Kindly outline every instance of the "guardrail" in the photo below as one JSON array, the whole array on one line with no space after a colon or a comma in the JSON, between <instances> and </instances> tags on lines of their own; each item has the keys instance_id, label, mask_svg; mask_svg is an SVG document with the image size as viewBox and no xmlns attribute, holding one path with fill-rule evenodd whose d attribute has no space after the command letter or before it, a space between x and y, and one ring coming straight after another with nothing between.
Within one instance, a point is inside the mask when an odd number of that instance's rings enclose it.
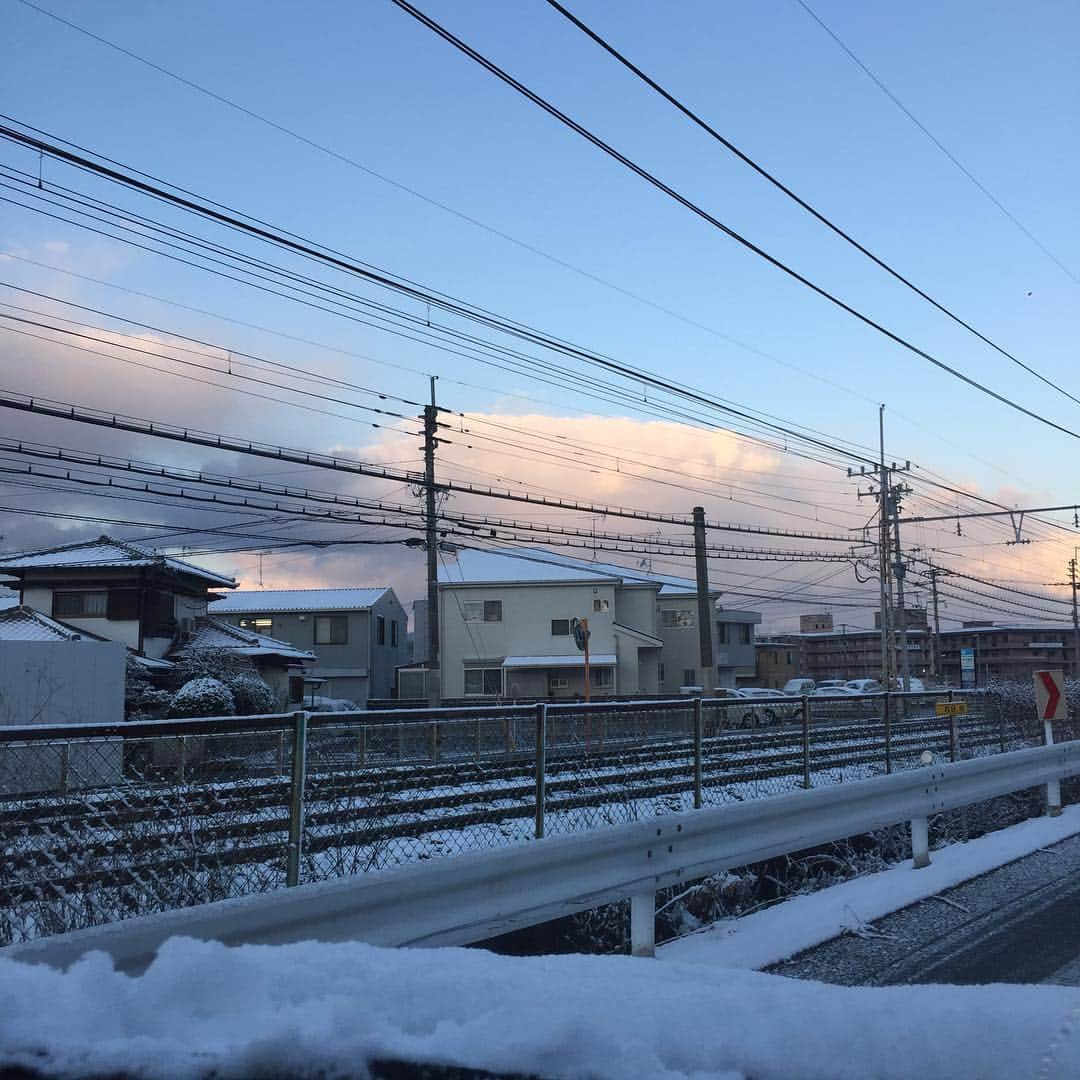
<instances>
[{"instance_id":1,"label":"guardrail","mask_svg":"<svg viewBox=\"0 0 1080 1080\"><path fill-rule=\"evenodd\" d=\"M390 871L382 874L303 886L296 889L131 920L0 950L0 956L64 967L92 948L107 951L121 971L143 971L162 942L175 934L217 940L229 944L356 940L388 946L463 945L628 897L631 901L631 943L635 955L652 955L656 890L906 820L913 823L913 838L928 816L1027 788L1055 783L1080 773L1080 740L939 766L932 766L843 786L796 793L760 802L678 813L660 819Z\"/></svg>"},{"instance_id":2,"label":"guardrail","mask_svg":"<svg viewBox=\"0 0 1080 1080\"><path fill-rule=\"evenodd\" d=\"M932 715L943 694L908 695L907 716L900 718L896 695L614 702L332 714L304 713L89 726L0 728L0 945L166 910L549 837L914 768L926 750L947 761L1024 746L1027 735L975 694L969 716L959 719Z\"/></svg>"}]
</instances>

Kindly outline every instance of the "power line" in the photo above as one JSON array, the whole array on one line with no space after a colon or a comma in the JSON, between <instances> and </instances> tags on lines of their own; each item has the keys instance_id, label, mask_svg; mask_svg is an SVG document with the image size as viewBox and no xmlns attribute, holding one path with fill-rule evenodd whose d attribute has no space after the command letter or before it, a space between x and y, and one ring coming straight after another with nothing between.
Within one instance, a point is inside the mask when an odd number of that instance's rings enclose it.
<instances>
[{"instance_id":1,"label":"power line","mask_svg":"<svg viewBox=\"0 0 1080 1080\"><path fill-rule=\"evenodd\" d=\"M889 340L990 397L1038 422L1079 440L1080 433L1055 422L999 393L948 364L861 311L743 236L709 212L576 121L459 38L406 0L389 0L394 4L523 96L629 170L707 223L791 278Z\"/></svg>"},{"instance_id":2,"label":"power line","mask_svg":"<svg viewBox=\"0 0 1080 1080\"><path fill-rule=\"evenodd\" d=\"M606 40L556 0L545 0L549 5L697 126L814 218L906 287L981 341L1076 404L1080 404L1080 399L1005 349L925 291L857 240L851 234L827 217L725 137L711 125L642 70Z\"/></svg>"},{"instance_id":3,"label":"power line","mask_svg":"<svg viewBox=\"0 0 1080 1080\"><path fill-rule=\"evenodd\" d=\"M795 0L799 5L829 36L841 49L885 95L992 204L1044 254L1076 284L1080 284L1080 278L1050 250L939 140L826 23L816 13L804 0Z\"/></svg>"}]
</instances>

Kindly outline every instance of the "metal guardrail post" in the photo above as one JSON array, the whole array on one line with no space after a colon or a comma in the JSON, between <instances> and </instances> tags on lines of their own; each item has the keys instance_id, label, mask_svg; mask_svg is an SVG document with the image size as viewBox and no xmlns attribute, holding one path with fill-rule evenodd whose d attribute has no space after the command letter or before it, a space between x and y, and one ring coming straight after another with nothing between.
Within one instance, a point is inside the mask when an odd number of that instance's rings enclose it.
<instances>
[{"instance_id":1,"label":"metal guardrail post","mask_svg":"<svg viewBox=\"0 0 1080 1080\"><path fill-rule=\"evenodd\" d=\"M886 773L891 775L892 769L892 691L885 691L884 698L884 720L885 764Z\"/></svg>"},{"instance_id":2,"label":"metal guardrail post","mask_svg":"<svg viewBox=\"0 0 1080 1080\"><path fill-rule=\"evenodd\" d=\"M925 817L913 818L910 823L913 860L914 869L924 868L930 865L928 830L928 819Z\"/></svg>"},{"instance_id":3,"label":"metal guardrail post","mask_svg":"<svg viewBox=\"0 0 1080 1080\"><path fill-rule=\"evenodd\" d=\"M358 765L362 768L366 766L367 748L367 725L363 724L359 726L358 737Z\"/></svg>"},{"instance_id":4,"label":"metal guardrail post","mask_svg":"<svg viewBox=\"0 0 1080 1080\"><path fill-rule=\"evenodd\" d=\"M694 809L700 809L703 804L703 701L699 697L694 699L693 708L693 787Z\"/></svg>"},{"instance_id":5,"label":"metal guardrail post","mask_svg":"<svg viewBox=\"0 0 1080 1080\"><path fill-rule=\"evenodd\" d=\"M808 695L803 695L802 699L801 722L803 779L803 787L807 789L811 788L810 741L810 726L812 714L812 706Z\"/></svg>"},{"instance_id":6,"label":"metal guardrail post","mask_svg":"<svg viewBox=\"0 0 1080 1080\"><path fill-rule=\"evenodd\" d=\"M655 893L650 891L630 896L630 923L631 955L639 957L655 957Z\"/></svg>"},{"instance_id":7,"label":"metal guardrail post","mask_svg":"<svg viewBox=\"0 0 1080 1080\"><path fill-rule=\"evenodd\" d=\"M1046 794L1047 814L1052 817L1060 816L1062 812L1062 803L1060 787L1060 780L1050 780L1046 786ZM1054 745L1052 721L1046 720L1044 724L1044 745Z\"/></svg>"},{"instance_id":8,"label":"metal guardrail post","mask_svg":"<svg viewBox=\"0 0 1080 1080\"><path fill-rule=\"evenodd\" d=\"M306 771L308 713L303 710L293 714L293 739L289 813L289 837L287 855L286 886L295 886L299 884L300 858L301 860L304 808L304 794Z\"/></svg>"},{"instance_id":9,"label":"metal guardrail post","mask_svg":"<svg viewBox=\"0 0 1080 1080\"><path fill-rule=\"evenodd\" d=\"M545 792L546 770L546 728L547 706L543 701L535 705L535 837L539 839L544 837L545 827Z\"/></svg>"}]
</instances>

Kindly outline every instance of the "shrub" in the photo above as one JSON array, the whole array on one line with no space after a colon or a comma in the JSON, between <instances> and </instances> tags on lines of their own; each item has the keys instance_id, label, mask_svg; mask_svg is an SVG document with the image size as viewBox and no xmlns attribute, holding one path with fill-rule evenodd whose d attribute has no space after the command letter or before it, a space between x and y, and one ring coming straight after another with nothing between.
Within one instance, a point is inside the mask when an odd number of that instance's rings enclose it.
<instances>
[{"instance_id":1,"label":"shrub","mask_svg":"<svg viewBox=\"0 0 1080 1080\"><path fill-rule=\"evenodd\" d=\"M237 715L256 715L276 712L277 701L272 688L259 676L249 673L242 673L226 679L226 685L233 695Z\"/></svg>"},{"instance_id":2,"label":"shrub","mask_svg":"<svg viewBox=\"0 0 1080 1080\"><path fill-rule=\"evenodd\" d=\"M224 649L198 649L190 648L183 651L176 659L172 679L173 685L177 688L192 680L207 677L226 683L232 678L242 675L256 675L255 666L250 658L241 656Z\"/></svg>"},{"instance_id":3,"label":"shrub","mask_svg":"<svg viewBox=\"0 0 1080 1080\"><path fill-rule=\"evenodd\" d=\"M174 696L170 710L170 715L175 718L232 715L235 711L235 703L232 691L219 680L208 677L199 677L186 682Z\"/></svg>"}]
</instances>

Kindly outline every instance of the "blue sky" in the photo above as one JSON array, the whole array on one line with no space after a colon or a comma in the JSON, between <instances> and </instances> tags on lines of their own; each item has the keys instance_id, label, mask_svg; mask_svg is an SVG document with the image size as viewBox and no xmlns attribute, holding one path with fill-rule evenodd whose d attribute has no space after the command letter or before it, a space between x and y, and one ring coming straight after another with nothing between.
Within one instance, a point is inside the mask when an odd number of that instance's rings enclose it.
<instances>
[{"instance_id":1,"label":"blue sky","mask_svg":"<svg viewBox=\"0 0 1080 1080\"><path fill-rule=\"evenodd\" d=\"M832 309L589 147L386 2L145 5L46 0L50 9L494 227L716 331L707 333L547 261L243 117L12 0L4 0L0 94L10 115L409 277L731 399L865 444L877 444L877 401L888 403L890 451L988 492L1016 490L1056 501L1073 500L1074 442L987 400ZM1074 370L1080 288L995 209L869 81L793 0L665 5L576 0L572 9L763 164L928 291L1051 378L1068 383ZM816 11L1008 208L1080 276L1077 208L1080 8L1066 2L873 5L817 0ZM818 226L623 71L540 0L510 4L427 2L422 6L466 40L744 234L943 359L1067 425L1080 428L1078 408L948 322ZM68 242L63 261L82 272L444 375L443 401L472 410L541 408L507 398L516 391L549 401L542 410L558 416L583 402L498 372L460 368L419 348L109 247L0 204L0 240L47 261L45 243ZM226 337L221 325L125 297L121 309L169 319L166 325ZM392 369L353 364L349 372L419 396L423 380ZM56 283L53 274L10 263L5 276L32 287ZM233 329L226 335L237 347L267 348L264 336ZM82 283L79 298L118 305L117 295ZM303 361L311 351L276 342L274 356ZM454 387L452 374L491 389ZM738 348L734 338L777 360Z\"/></svg>"}]
</instances>

